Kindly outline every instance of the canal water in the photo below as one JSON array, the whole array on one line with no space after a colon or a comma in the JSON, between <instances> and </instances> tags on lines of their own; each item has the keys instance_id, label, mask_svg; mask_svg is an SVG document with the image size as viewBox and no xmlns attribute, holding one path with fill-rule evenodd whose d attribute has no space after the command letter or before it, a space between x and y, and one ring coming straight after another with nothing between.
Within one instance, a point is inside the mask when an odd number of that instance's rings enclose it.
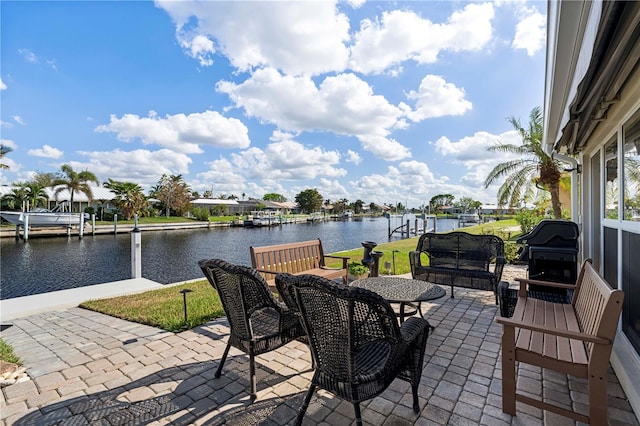
<instances>
[{"instance_id":1,"label":"canal water","mask_svg":"<svg viewBox=\"0 0 640 426\"><path fill-rule=\"evenodd\" d=\"M250 265L249 247L300 241L321 238L325 253L361 248L361 241L389 242L388 231L390 224L393 229L401 224L402 220L379 218L364 218L360 220L333 221L257 228L230 227L221 228L142 232L142 277L164 284L204 277L196 262L204 258L221 258L237 264ZM81 240L76 237L33 238L26 242L6 237L0 241L0 300L127 279L131 278L131 234L108 235L86 236ZM437 231L445 231L457 228L457 220L438 219ZM399 240L400 234L394 234L390 240Z\"/></svg>"}]
</instances>

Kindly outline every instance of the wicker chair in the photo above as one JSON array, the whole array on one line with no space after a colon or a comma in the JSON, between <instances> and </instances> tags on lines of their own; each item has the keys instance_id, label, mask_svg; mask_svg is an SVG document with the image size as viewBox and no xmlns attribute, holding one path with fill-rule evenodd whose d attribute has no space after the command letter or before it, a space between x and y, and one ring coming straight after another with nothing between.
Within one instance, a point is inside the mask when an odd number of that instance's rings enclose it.
<instances>
[{"instance_id":1,"label":"wicker chair","mask_svg":"<svg viewBox=\"0 0 640 426\"><path fill-rule=\"evenodd\" d=\"M412 317L399 326L395 313L387 301L375 293L364 289L337 284L321 277L310 275L277 274L276 283L284 301L295 302L308 336L313 359L316 366L311 384L297 417L296 424L300 425L316 387L322 388L353 404L357 425L362 425L359 403L379 395L398 377L411 383L413 395L413 410L419 413L418 386L421 378L424 353L429 331L429 323L425 319Z\"/></svg>"},{"instance_id":2,"label":"wicker chair","mask_svg":"<svg viewBox=\"0 0 640 426\"><path fill-rule=\"evenodd\" d=\"M249 355L250 359L250 371L251 393L252 397L256 396L255 356L274 350L293 340L306 336L298 315L287 308L280 302L275 299L263 277L255 270L245 266L235 265L219 259L202 259L198 264L211 285L218 291L231 330L229 340L215 375L216 379L221 376L223 366L231 346L236 348Z\"/></svg>"}]
</instances>

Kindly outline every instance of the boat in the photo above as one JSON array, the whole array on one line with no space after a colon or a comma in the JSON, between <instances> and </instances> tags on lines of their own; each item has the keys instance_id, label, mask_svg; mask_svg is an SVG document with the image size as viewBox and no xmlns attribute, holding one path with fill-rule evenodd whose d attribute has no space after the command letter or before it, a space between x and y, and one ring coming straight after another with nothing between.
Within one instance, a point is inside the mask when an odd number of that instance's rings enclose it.
<instances>
[{"instance_id":1,"label":"boat","mask_svg":"<svg viewBox=\"0 0 640 426\"><path fill-rule=\"evenodd\" d=\"M354 217L353 216L353 211L349 210L345 210L347 211L344 211L343 217L346 219Z\"/></svg>"},{"instance_id":2,"label":"boat","mask_svg":"<svg viewBox=\"0 0 640 426\"><path fill-rule=\"evenodd\" d=\"M27 212L17 211L0 211L0 217L21 228L27 222L29 227L78 227L87 224L91 216L87 213L73 213L64 211L64 204L60 204L52 210L42 208L38 208Z\"/></svg>"},{"instance_id":3,"label":"boat","mask_svg":"<svg viewBox=\"0 0 640 426\"><path fill-rule=\"evenodd\" d=\"M481 220L479 214L475 213L462 213L458 214L458 220L462 223L480 223Z\"/></svg>"},{"instance_id":4,"label":"boat","mask_svg":"<svg viewBox=\"0 0 640 426\"><path fill-rule=\"evenodd\" d=\"M266 212L262 211L252 211L250 215L243 221L243 227L256 227L271 226L278 225L279 221L274 212L270 211Z\"/></svg>"}]
</instances>

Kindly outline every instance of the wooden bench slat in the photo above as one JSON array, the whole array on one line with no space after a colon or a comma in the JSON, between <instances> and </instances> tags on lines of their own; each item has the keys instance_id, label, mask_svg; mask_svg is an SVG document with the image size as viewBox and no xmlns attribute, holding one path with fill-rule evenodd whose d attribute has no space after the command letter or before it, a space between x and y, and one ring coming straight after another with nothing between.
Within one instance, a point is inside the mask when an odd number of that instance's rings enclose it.
<instances>
[{"instance_id":1,"label":"wooden bench slat","mask_svg":"<svg viewBox=\"0 0 640 426\"><path fill-rule=\"evenodd\" d=\"M544 342L543 355L549 357L554 358L558 357L558 347L557 336L549 335L544 335ZM545 326L552 327L557 327L558 323L563 321L563 318L557 318L557 313L555 309L553 304L548 304L544 303L544 312L545 318L544 322Z\"/></svg>"},{"instance_id":2,"label":"wooden bench slat","mask_svg":"<svg viewBox=\"0 0 640 426\"><path fill-rule=\"evenodd\" d=\"M325 264L321 241L317 239L315 240L258 247L251 246L250 250L252 266L260 271L270 285L274 284L275 275L279 273L301 274L306 273L322 276L329 279L342 278L344 284L347 282L347 271L346 266L348 258L336 256L331 257L342 259L342 268L328 268Z\"/></svg>"}]
</instances>

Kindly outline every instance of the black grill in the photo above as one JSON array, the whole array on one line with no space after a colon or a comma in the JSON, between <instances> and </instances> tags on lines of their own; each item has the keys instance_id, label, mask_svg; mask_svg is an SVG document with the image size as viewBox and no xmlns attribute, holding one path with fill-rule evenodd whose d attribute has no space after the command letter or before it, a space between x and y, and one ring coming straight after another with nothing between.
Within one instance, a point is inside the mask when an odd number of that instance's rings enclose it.
<instances>
[{"instance_id":1,"label":"black grill","mask_svg":"<svg viewBox=\"0 0 640 426\"><path fill-rule=\"evenodd\" d=\"M517 242L525 245L520 254L520 260L528 261L528 274L530 279L574 284L577 280L578 248L579 229L576 223L564 220L543 220L530 232L520 237Z\"/></svg>"}]
</instances>

